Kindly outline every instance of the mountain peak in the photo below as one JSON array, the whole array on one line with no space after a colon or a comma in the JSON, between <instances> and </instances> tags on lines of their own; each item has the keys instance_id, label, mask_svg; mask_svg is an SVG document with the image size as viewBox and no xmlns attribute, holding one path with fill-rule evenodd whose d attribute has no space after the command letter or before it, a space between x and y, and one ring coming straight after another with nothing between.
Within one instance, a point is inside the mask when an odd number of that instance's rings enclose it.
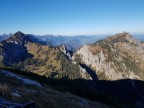
<instances>
[{"instance_id":1,"label":"mountain peak","mask_svg":"<svg viewBox=\"0 0 144 108\"><path fill-rule=\"evenodd\" d=\"M124 42L128 43L126 42L130 43L134 43L137 44L140 42L134 38L133 37L130 33L126 32L122 32L124 33L119 33L113 36L109 36L105 39L99 41L94 44L98 44L96 43L101 44L102 43L103 44L107 44L107 43L111 44L118 43L124 43L122 42L126 43Z\"/></svg>"},{"instance_id":2,"label":"mountain peak","mask_svg":"<svg viewBox=\"0 0 144 108\"><path fill-rule=\"evenodd\" d=\"M22 37L26 35L20 31L19 31L13 34L15 35L12 36L18 37Z\"/></svg>"},{"instance_id":3,"label":"mountain peak","mask_svg":"<svg viewBox=\"0 0 144 108\"><path fill-rule=\"evenodd\" d=\"M13 43L22 45L23 44L27 43L28 41L32 42L31 41L28 36L27 36L23 33L20 31L19 31L15 33L10 37L3 41L4 44L5 42L8 43Z\"/></svg>"},{"instance_id":4,"label":"mountain peak","mask_svg":"<svg viewBox=\"0 0 144 108\"><path fill-rule=\"evenodd\" d=\"M117 39L117 37L121 38L125 38L125 39L129 38L133 38L133 36L128 32L125 32L121 33L114 35Z\"/></svg>"},{"instance_id":5,"label":"mountain peak","mask_svg":"<svg viewBox=\"0 0 144 108\"><path fill-rule=\"evenodd\" d=\"M124 30L124 32L116 34L117 35L121 37L128 35L130 35L130 33L129 32L125 32Z\"/></svg>"},{"instance_id":6,"label":"mountain peak","mask_svg":"<svg viewBox=\"0 0 144 108\"><path fill-rule=\"evenodd\" d=\"M129 34L131 33L125 32L121 33L120 33L110 37L107 37L107 40L112 41L118 39L118 41L126 41L128 39L126 38L131 38L133 37Z\"/></svg>"},{"instance_id":7,"label":"mountain peak","mask_svg":"<svg viewBox=\"0 0 144 108\"><path fill-rule=\"evenodd\" d=\"M20 31L18 31L14 34L18 33L21 34L25 34Z\"/></svg>"}]
</instances>

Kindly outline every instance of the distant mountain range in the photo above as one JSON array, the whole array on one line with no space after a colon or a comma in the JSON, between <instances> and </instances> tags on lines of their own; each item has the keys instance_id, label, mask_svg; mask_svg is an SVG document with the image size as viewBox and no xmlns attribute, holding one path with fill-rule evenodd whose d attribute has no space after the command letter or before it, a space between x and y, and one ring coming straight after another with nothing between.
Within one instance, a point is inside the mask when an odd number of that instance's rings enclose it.
<instances>
[{"instance_id":1,"label":"distant mountain range","mask_svg":"<svg viewBox=\"0 0 144 108\"><path fill-rule=\"evenodd\" d=\"M0 42L4 40L13 35L12 33L8 34L4 34L0 35Z\"/></svg>"},{"instance_id":2,"label":"distant mountain range","mask_svg":"<svg viewBox=\"0 0 144 108\"><path fill-rule=\"evenodd\" d=\"M143 33L139 34L133 34L133 38L134 37L139 40L142 41L144 41L144 33L142 34Z\"/></svg>"},{"instance_id":3,"label":"distant mountain range","mask_svg":"<svg viewBox=\"0 0 144 108\"><path fill-rule=\"evenodd\" d=\"M72 36L63 36L59 35L57 36L46 34L48 35L39 35L27 34L31 40L36 41L34 42L39 42L39 43L47 45L56 46L64 45L68 48L66 49L73 51L78 49L84 45L87 44L91 44L101 39L103 39L107 37L107 35L96 35L90 36L86 35ZM0 42L13 35L12 34L11 32L10 34L6 34L0 35ZM140 39L138 40L144 41L144 34L133 34L133 35L136 39Z\"/></svg>"},{"instance_id":4,"label":"distant mountain range","mask_svg":"<svg viewBox=\"0 0 144 108\"><path fill-rule=\"evenodd\" d=\"M89 44L93 43L98 40L102 39L106 37L106 35L102 35L90 36L64 36L58 35L60 36L48 35L39 35L27 34L28 37L32 40L36 42L38 42L42 44L53 46L59 46L64 45L68 48L67 49L72 51L76 50L81 47L81 46L85 44ZM0 42L13 35L11 34L2 34L4 35L0 35Z\"/></svg>"}]
</instances>

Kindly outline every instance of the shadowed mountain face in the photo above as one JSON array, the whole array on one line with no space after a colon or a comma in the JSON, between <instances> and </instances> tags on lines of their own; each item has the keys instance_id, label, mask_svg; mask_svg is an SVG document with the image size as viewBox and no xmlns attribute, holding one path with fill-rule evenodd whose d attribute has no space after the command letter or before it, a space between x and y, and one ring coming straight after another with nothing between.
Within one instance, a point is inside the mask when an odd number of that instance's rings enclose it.
<instances>
[{"instance_id":1,"label":"shadowed mountain face","mask_svg":"<svg viewBox=\"0 0 144 108\"><path fill-rule=\"evenodd\" d=\"M1 60L5 65L10 66L14 63L22 62L26 59L30 57L33 57L33 55L29 54L25 45L29 42L30 42L32 41L23 34L24 33L18 32L16 33L11 37L7 38L6 40L2 41L0 45L1 47L0 46L1 50Z\"/></svg>"},{"instance_id":2,"label":"shadowed mountain face","mask_svg":"<svg viewBox=\"0 0 144 108\"><path fill-rule=\"evenodd\" d=\"M137 79L144 80L144 68L143 70L144 64L144 45L139 41L134 38L128 33L124 32L124 33L117 34L114 36L108 37L105 39L99 41L94 44L90 45L85 45L81 48L75 53L75 56L79 56L79 58L81 59L80 63L81 62L92 68L92 69L96 71L96 75L97 74L99 79L115 80L120 79L124 79L128 78L133 79Z\"/></svg>"}]
</instances>

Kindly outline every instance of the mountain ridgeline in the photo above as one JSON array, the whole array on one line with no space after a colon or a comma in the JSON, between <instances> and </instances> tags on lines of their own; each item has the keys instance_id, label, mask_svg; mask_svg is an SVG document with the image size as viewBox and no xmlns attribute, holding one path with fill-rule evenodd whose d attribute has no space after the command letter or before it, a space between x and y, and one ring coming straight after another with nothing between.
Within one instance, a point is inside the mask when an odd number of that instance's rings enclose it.
<instances>
[{"instance_id":1,"label":"mountain ridgeline","mask_svg":"<svg viewBox=\"0 0 144 108\"><path fill-rule=\"evenodd\" d=\"M0 72L1 76L7 76L3 72L15 74L14 76L24 76L32 80L38 81L42 86L47 85L55 89L65 92L70 92L79 96L96 101L101 102L113 108L143 108L144 96L144 59L144 43L134 38L133 36L126 32L120 33L106 38L98 41L93 42L89 44L81 46L78 50L72 51L69 50L66 45L55 46L51 40L43 41L40 39L28 34L25 34L19 31L12 35L0 42ZM18 82L9 76L7 81L7 78L0 80L9 84L10 85L14 85L19 83L11 83L10 79L15 82ZM39 104L45 105L44 102L40 102ZM19 89L12 86L10 86L14 89ZM88 105L85 102L84 105ZM36 99L33 95L32 97ZM42 90L43 94L45 94ZM75 102L76 101L70 101Z\"/></svg>"},{"instance_id":2,"label":"mountain ridgeline","mask_svg":"<svg viewBox=\"0 0 144 108\"><path fill-rule=\"evenodd\" d=\"M42 76L45 76L49 78L64 79L89 79L98 80L96 79L105 80L110 80L129 79L133 79L144 80L144 68L143 70L144 64L144 44L140 41L133 38L130 34L126 32L114 35L98 41L93 44L85 45L74 52L70 52L65 45L59 46L52 46L52 42L48 41L49 44L45 44L38 39L34 39L29 35L24 34L19 31L14 34L0 43L0 61L1 67L11 67L20 70L28 72L32 72Z\"/></svg>"},{"instance_id":3,"label":"mountain ridgeline","mask_svg":"<svg viewBox=\"0 0 144 108\"><path fill-rule=\"evenodd\" d=\"M62 36L60 35L56 36L47 34L45 35L39 35L27 34L25 35L31 39L31 41L45 45L54 46L60 46L64 45L68 48L67 49L72 51L76 50L82 46L82 45L86 44L90 44L95 42L100 39L102 39L106 37L106 35L102 35L90 36L82 36L84 35L76 36ZM8 38L9 37L13 35L11 34L2 34L4 35L0 35L0 42Z\"/></svg>"}]
</instances>

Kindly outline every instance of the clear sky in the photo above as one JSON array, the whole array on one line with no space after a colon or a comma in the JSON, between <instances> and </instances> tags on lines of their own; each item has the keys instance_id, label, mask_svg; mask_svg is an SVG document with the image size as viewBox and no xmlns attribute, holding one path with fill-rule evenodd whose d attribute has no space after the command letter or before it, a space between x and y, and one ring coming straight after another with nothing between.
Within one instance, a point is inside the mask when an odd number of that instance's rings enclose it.
<instances>
[{"instance_id":1,"label":"clear sky","mask_svg":"<svg viewBox=\"0 0 144 108\"><path fill-rule=\"evenodd\" d=\"M65 35L91 35L109 33L116 33L120 32L127 31L131 33L139 33L144 32L144 0L0 0L0 34L7 33L13 33L17 31L21 31L25 33L38 34L44 34Z\"/></svg>"}]
</instances>

